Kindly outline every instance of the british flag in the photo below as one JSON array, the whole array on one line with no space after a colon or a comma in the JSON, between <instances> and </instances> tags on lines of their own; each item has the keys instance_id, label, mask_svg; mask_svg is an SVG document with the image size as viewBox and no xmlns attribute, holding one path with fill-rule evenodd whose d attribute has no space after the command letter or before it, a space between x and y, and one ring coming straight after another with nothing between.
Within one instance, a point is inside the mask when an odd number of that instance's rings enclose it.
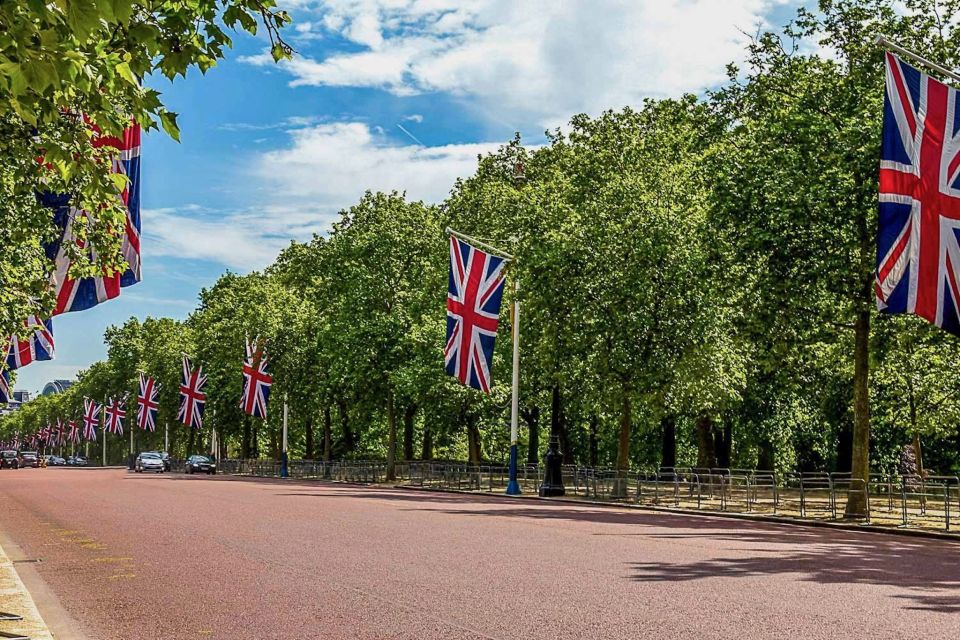
<instances>
[{"instance_id":1,"label":"british flag","mask_svg":"<svg viewBox=\"0 0 960 640\"><path fill-rule=\"evenodd\" d=\"M907 64L891 53L886 54L886 85L880 173L878 256L874 287L879 311L890 314L913 313L954 334L960 335L960 212L960 102L958 92Z\"/></svg>"},{"instance_id":2,"label":"british flag","mask_svg":"<svg viewBox=\"0 0 960 640\"><path fill-rule=\"evenodd\" d=\"M104 431L118 435L123 435L123 420L126 414L125 407L125 401L122 399L116 399L111 398L104 407Z\"/></svg>"},{"instance_id":3,"label":"british flag","mask_svg":"<svg viewBox=\"0 0 960 640\"><path fill-rule=\"evenodd\" d=\"M68 428L67 437L67 441L73 444L79 444L80 440L80 434L77 422L76 420L69 420L67 424Z\"/></svg>"},{"instance_id":4,"label":"british flag","mask_svg":"<svg viewBox=\"0 0 960 640\"><path fill-rule=\"evenodd\" d=\"M10 375L9 370L4 368L3 370L0 370L0 404L8 404L11 398L13 389L10 383Z\"/></svg>"},{"instance_id":5,"label":"british flag","mask_svg":"<svg viewBox=\"0 0 960 640\"><path fill-rule=\"evenodd\" d=\"M273 380L268 368L268 359L262 345L259 340L255 340L253 344L247 338L246 343L246 357L242 369L244 381L242 397L240 406L246 414L264 419L267 417L267 404Z\"/></svg>"},{"instance_id":6,"label":"british flag","mask_svg":"<svg viewBox=\"0 0 960 640\"><path fill-rule=\"evenodd\" d=\"M97 429L99 422L99 418L100 406L88 398L84 398L83 433L84 438L89 441L97 441Z\"/></svg>"},{"instance_id":7,"label":"british flag","mask_svg":"<svg viewBox=\"0 0 960 640\"><path fill-rule=\"evenodd\" d=\"M155 379L141 372L139 375L139 389L137 398L138 412L137 422L140 430L154 432L156 427L156 418L158 410L158 401L157 397L160 385L156 383Z\"/></svg>"},{"instance_id":8,"label":"british flag","mask_svg":"<svg viewBox=\"0 0 960 640\"><path fill-rule=\"evenodd\" d=\"M183 356L183 381L180 387L181 403L178 415L180 422L189 427L202 428L202 420L206 397L203 390L206 380L206 376L202 374L202 366L193 369L188 356Z\"/></svg>"},{"instance_id":9,"label":"british flag","mask_svg":"<svg viewBox=\"0 0 960 640\"><path fill-rule=\"evenodd\" d=\"M54 358L54 343L51 320L42 321L35 316L30 316L24 323L24 331L10 337L7 358L7 368L16 369L27 365L35 361L50 360Z\"/></svg>"},{"instance_id":10,"label":"british flag","mask_svg":"<svg viewBox=\"0 0 960 640\"><path fill-rule=\"evenodd\" d=\"M134 123L125 130L122 138L96 135L93 140L94 147L107 147L118 150L112 161L112 172L127 175L128 183L121 195L127 213L121 251L129 267L122 273L105 274L99 277L76 280L69 277L71 261L66 246L73 241L83 252L84 242L74 231L75 225L87 224L89 213L71 206L72 195L45 193L38 196L41 203L53 209L55 222L63 232L60 241L47 247L48 257L54 261L54 270L51 278L56 296L55 314L88 309L99 303L117 297L121 288L139 282L141 278L140 237L141 223L140 200L140 126ZM92 250L86 252L90 259L95 259Z\"/></svg>"},{"instance_id":11,"label":"british flag","mask_svg":"<svg viewBox=\"0 0 960 640\"><path fill-rule=\"evenodd\" d=\"M450 239L450 266L447 303L447 338L444 352L446 373L457 378L463 384L489 393L492 385L491 377L492 361L504 284L503 272L507 259L480 250L452 235Z\"/></svg>"}]
</instances>

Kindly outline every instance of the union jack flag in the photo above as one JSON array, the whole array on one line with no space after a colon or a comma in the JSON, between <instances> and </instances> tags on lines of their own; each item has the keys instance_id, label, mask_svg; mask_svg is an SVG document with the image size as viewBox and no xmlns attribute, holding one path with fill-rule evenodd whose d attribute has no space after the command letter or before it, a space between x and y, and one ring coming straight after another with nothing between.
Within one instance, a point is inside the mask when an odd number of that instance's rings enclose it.
<instances>
[{"instance_id":1,"label":"union jack flag","mask_svg":"<svg viewBox=\"0 0 960 640\"><path fill-rule=\"evenodd\" d=\"M25 331L10 337L7 358L7 368L16 369L27 365L35 361L51 360L54 356L54 343L51 320L41 321L35 316L31 315L24 323Z\"/></svg>"},{"instance_id":2,"label":"union jack flag","mask_svg":"<svg viewBox=\"0 0 960 640\"><path fill-rule=\"evenodd\" d=\"M960 102L958 92L907 64L891 53L886 54L886 84L880 174L878 256L874 287L879 311L890 314L913 313L954 334L960 335L960 221Z\"/></svg>"},{"instance_id":3,"label":"union jack flag","mask_svg":"<svg viewBox=\"0 0 960 640\"><path fill-rule=\"evenodd\" d=\"M119 399L115 400L111 398L106 405L104 409L104 419L105 423L104 428L106 432L118 435L123 435L123 420L126 414L125 409L125 403L123 399Z\"/></svg>"},{"instance_id":4,"label":"union jack flag","mask_svg":"<svg viewBox=\"0 0 960 640\"><path fill-rule=\"evenodd\" d=\"M504 284L503 271L507 260L480 250L451 235L450 240L450 268L448 285L446 345L444 351L446 373L457 378L460 382L470 387L489 393L492 385L491 378L492 361Z\"/></svg>"},{"instance_id":5,"label":"union jack flag","mask_svg":"<svg viewBox=\"0 0 960 640\"><path fill-rule=\"evenodd\" d=\"M84 411L83 420L84 424L83 435L87 441L97 441L97 429L99 422L99 418L100 406L88 398L84 398Z\"/></svg>"},{"instance_id":6,"label":"union jack flag","mask_svg":"<svg viewBox=\"0 0 960 640\"><path fill-rule=\"evenodd\" d=\"M138 412L138 425L141 430L146 431L154 432L156 427L155 423L158 410L158 402L157 397L160 385L158 385L153 377L150 377L143 373L139 373L139 390L137 398Z\"/></svg>"},{"instance_id":7,"label":"union jack flag","mask_svg":"<svg viewBox=\"0 0 960 640\"><path fill-rule=\"evenodd\" d=\"M273 379L268 368L268 358L259 340L255 340L253 345L246 339L246 357L242 369L244 381L242 397L240 406L246 414L264 419L267 417L267 405Z\"/></svg>"},{"instance_id":8,"label":"union jack flag","mask_svg":"<svg viewBox=\"0 0 960 640\"><path fill-rule=\"evenodd\" d=\"M202 428L202 420L206 397L203 390L206 380L206 376L202 374L202 366L192 369L188 356L183 356L183 381L180 387L181 404L177 418L185 425L189 427Z\"/></svg>"},{"instance_id":9,"label":"union jack flag","mask_svg":"<svg viewBox=\"0 0 960 640\"><path fill-rule=\"evenodd\" d=\"M56 306L53 314L89 309L97 304L119 296L120 288L140 282L141 276L140 239L141 220L140 201L140 129L138 124L134 123L125 130L122 138L98 135L93 138L93 146L115 148L117 152L112 161L112 172L126 175L129 181L121 196L127 212L125 228L123 235L121 252L128 265L126 272L76 280L69 277L71 261L65 247L73 241L83 251L85 244L74 232L74 225L88 223L89 213L71 206L71 194L42 193L38 197L41 203L53 209L55 222L63 232L60 241L47 247L47 256L55 262L55 268L51 279L56 295ZM92 249L86 252L91 260L95 259Z\"/></svg>"},{"instance_id":10,"label":"union jack flag","mask_svg":"<svg viewBox=\"0 0 960 640\"><path fill-rule=\"evenodd\" d=\"M8 369L3 369L0 373L0 404L8 404L11 398L13 390L10 383L10 374Z\"/></svg>"},{"instance_id":11,"label":"union jack flag","mask_svg":"<svg viewBox=\"0 0 960 640\"><path fill-rule=\"evenodd\" d=\"M69 420L67 424L68 428L67 441L73 444L79 444L80 440L80 434L77 422L76 420Z\"/></svg>"}]
</instances>

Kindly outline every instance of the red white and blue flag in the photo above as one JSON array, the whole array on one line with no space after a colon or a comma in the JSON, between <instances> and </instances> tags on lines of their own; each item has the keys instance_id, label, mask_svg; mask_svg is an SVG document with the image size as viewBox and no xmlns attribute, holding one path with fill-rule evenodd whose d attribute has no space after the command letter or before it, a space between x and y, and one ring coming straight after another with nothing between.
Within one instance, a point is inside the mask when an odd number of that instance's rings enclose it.
<instances>
[{"instance_id":1,"label":"red white and blue flag","mask_svg":"<svg viewBox=\"0 0 960 640\"><path fill-rule=\"evenodd\" d=\"M267 404L273 380L268 368L268 359L261 343L256 339L252 345L247 338L246 343L246 356L242 369L244 381L242 397L240 406L246 414L264 419L267 417Z\"/></svg>"},{"instance_id":2,"label":"red white and blue flag","mask_svg":"<svg viewBox=\"0 0 960 640\"><path fill-rule=\"evenodd\" d=\"M156 418L159 406L157 397L160 385L156 383L155 379L141 372L139 376L139 389L137 399L138 411L137 422L140 430L154 432L156 427Z\"/></svg>"},{"instance_id":3,"label":"red white and blue flag","mask_svg":"<svg viewBox=\"0 0 960 640\"><path fill-rule=\"evenodd\" d=\"M42 321L32 315L24 323L24 330L10 337L7 355L7 368L12 369L17 369L36 361L50 360L54 358L54 343L51 320Z\"/></svg>"},{"instance_id":4,"label":"red white and blue flag","mask_svg":"<svg viewBox=\"0 0 960 640\"><path fill-rule=\"evenodd\" d=\"M47 247L47 256L55 262L52 283L56 296L54 315L67 312L84 310L118 296L121 288L139 282L141 278L140 237L141 223L140 200L140 126L134 123L124 131L122 138L95 135L93 142L94 147L107 147L118 150L112 161L112 172L127 175L128 183L121 196L127 212L121 252L128 265L127 271L76 280L68 276L72 261L66 247L71 241L91 260L95 259L92 249L85 249L85 243L74 230L75 225L88 224L89 213L71 206L72 194L43 193L38 196L40 202L54 210L54 221L63 232L60 241Z\"/></svg>"},{"instance_id":5,"label":"red white and blue flag","mask_svg":"<svg viewBox=\"0 0 960 640\"><path fill-rule=\"evenodd\" d=\"M67 424L68 428L67 441L73 444L78 444L80 441L80 434L77 422L76 420L70 420Z\"/></svg>"},{"instance_id":6,"label":"red white and blue flag","mask_svg":"<svg viewBox=\"0 0 960 640\"><path fill-rule=\"evenodd\" d=\"M8 369L5 368L0 371L0 404L6 404L10 402L13 390L10 381L10 373Z\"/></svg>"},{"instance_id":7,"label":"red white and blue flag","mask_svg":"<svg viewBox=\"0 0 960 640\"><path fill-rule=\"evenodd\" d=\"M126 414L125 407L125 403L123 399L116 399L111 398L104 407L104 428L106 432L118 435L123 435L123 420Z\"/></svg>"},{"instance_id":8,"label":"red white and blue flag","mask_svg":"<svg viewBox=\"0 0 960 640\"><path fill-rule=\"evenodd\" d=\"M886 84L880 172L878 256L874 288L879 311L890 314L913 313L954 334L960 335L960 100L956 91L887 52L886 57Z\"/></svg>"},{"instance_id":9,"label":"red white and blue flag","mask_svg":"<svg viewBox=\"0 0 960 640\"><path fill-rule=\"evenodd\" d=\"M178 418L184 425L198 429L202 428L202 421L206 398L203 388L206 381L206 376L202 374L202 366L193 370L188 356L183 356L183 381L180 387L181 403Z\"/></svg>"},{"instance_id":10,"label":"red white and blue flag","mask_svg":"<svg viewBox=\"0 0 960 640\"><path fill-rule=\"evenodd\" d=\"M450 241L450 268L448 285L446 345L444 351L446 373L457 378L463 384L489 393L492 385L491 374L493 354L504 284L503 270L507 259L479 250L451 234Z\"/></svg>"},{"instance_id":11,"label":"red white and blue flag","mask_svg":"<svg viewBox=\"0 0 960 640\"><path fill-rule=\"evenodd\" d=\"M88 398L84 398L83 433L84 438L89 441L97 441L97 429L99 422L99 418L100 406Z\"/></svg>"}]
</instances>

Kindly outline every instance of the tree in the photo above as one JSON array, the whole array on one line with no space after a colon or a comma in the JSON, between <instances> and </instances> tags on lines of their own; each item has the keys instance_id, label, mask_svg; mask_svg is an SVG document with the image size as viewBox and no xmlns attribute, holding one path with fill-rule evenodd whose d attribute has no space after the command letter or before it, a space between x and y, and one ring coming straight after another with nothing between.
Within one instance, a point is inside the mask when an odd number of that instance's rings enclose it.
<instances>
[{"instance_id":1,"label":"tree","mask_svg":"<svg viewBox=\"0 0 960 640\"><path fill-rule=\"evenodd\" d=\"M231 41L226 29L240 28L252 34L263 28L271 41L271 52L277 61L291 54L278 31L291 20L272 0L199 0L195 2L120 0L58 0L54 2L10 0L0 3L0 153L0 242L5 249L1 257L0 331L8 335L30 314L46 315L53 306L47 283L51 265L41 246L58 235L51 216L34 198L37 192L70 193L77 208L98 213L88 224L75 226L80 239L86 241L86 253L71 244L68 248L74 255L73 276L89 276L124 268L117 229L123 229L125 214L118 195L125 187L125 180L110 172L109 148L90 145L95 131L117 136L132 119L148 130L160 126L175 139L179 137L175 114L164 107L158 92L142 82L156 72L172 79L194 67L205 73L222 58Z\"/></svg>"}]
</instances>

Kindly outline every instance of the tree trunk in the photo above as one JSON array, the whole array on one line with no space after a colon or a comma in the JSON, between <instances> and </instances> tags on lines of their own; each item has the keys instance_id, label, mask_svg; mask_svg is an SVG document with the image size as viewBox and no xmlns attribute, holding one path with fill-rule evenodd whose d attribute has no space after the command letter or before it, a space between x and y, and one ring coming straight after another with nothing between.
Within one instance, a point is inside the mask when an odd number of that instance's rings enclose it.
<instances>
[{"instance_id":1,"label":"tree trunk","mask_svg":"<svg viewBox=\"0 0 960 640\"><path fill-rule=\"evenodd\" d=\"M588 425L589 449L589 462L590 466L595 467L598 465L598 435L599 421L596 414L590 414Z\"/></svg>"},{"instance_id":2,"label":"tree trunk","mask_svg":"<svg viewBox=\"0 0 960 640\"><path fill-rule=\"evenodd\" d=\"M854 400L854 424L851 469L851 484L845 512L846 517L866 517L868 507L866 500L866 486L869 480L869 458L870 436L869 411L869 348L870 310L865 307L859 311L855 324Z\"/></svg>"},{"instance_id":3,"label":"tree trunk","mask_svg":"<svg viewBox=\"0 0 960 640\"><path fill-rule=\"evenodd\" d=\"M913 448L916 459L917 469L917 473L922 479L925 475L925 472L923 462L921 440L919 432L915 431L913 435Z\"/></svg>"},{"instance_id":4,"label":"tree trunk","mask_svg":"<svg viewBox=\"0 0 960 640\"><path fill-rule=\"evenodd\" d=\"M665 415L661 420L661 468L676 468L676 425L674 416L670 415Z\"/></svg>"},{"instance_id":5,"label":"tree trunk","mask_svg":"<svg viewBox=\"0 0 960 640\"><path fill-rule=\"evenodd\" d=\"M396 463L397 441L396 411L392 391L387 396L388 441L385 481L392 482L396 480Z\"/></svg>"},{"instance_id":6,"label":"tree trunk","mask_svg":"<svg viewBox=\"0 0 960 640\"><path fill-rule=\"evenodd\" d=\"M355 447L354 436L351 430L347 405L344 401L338 399L337 404L340 417L342 434L342 443L345 453L351 453Z\"/></svg>"},{"instance_id":7,"label":"tree trunk","mask_svg":"<svg viewBox=\"0 0 960 640\"><path fill-rule=\"evenodd\" d=\"M559 384L554 384L552 389L551 408L551 438L556 437L559 444L564 464L574 464L574 458L566 423L566 418L563 411L562 392Z\"/></svg>"},{"instance_id":8,"label":"tree trunk","mask_svg":"<svg viewBox=\"0 0 960 640\"><path fill-rule=\"evenodd\" d=\"M259 429L255 423L252 427L252 437L251 452L253 458L260 458L260 452L259 445L260 447L259 434Z\"/></svg>"},{"instance_id":9,"label":"tree trunk","mask_svg":"<svg viewBox=\"0 0 960 640\"><path fill-rule=\"evenodd\" d=\"M194 449L195 441L196 430L191 427L189 432L189 436L187 453L186 457L190 457L193 453ZM107 434L100 434L105 438Z\"/></svg>"},{"instance_id":10,"label":"tree trunk","mask_svg":"<svg viewBox=\"0 0 960 640\"><path fill-rule=\"evenodd\" d=\"M314 460L314 418L312 412L308 414L305 425L305 452L304 457L308 460Z\"/></svg>"},{"instance_id":11,"label":"tree trunk","mask_svg":"<svg viewBox=\"0 0 960 640\"><path fill-rule=\"evenodd\" d=\"M714 436L713 435L713 422L710 416L704 413L697 418L695 427L697 436L698 448L698 453L697 466L700 468L709 469L716 468L717 461Z\"/></svg>"},{"instance_id":12,"label":"tree trunk","mask_svg":"<svg viewBox=\"0 0 960 640\"><path fill-rule=\"evenodd\" d=\"M333 454L332 447L332 428L331 409L329 405L326 405L324 411L323 451L324 461L331 462Z\"/></svg>"},{"instance_id":13,"label":"tree trunk","mask_svg":"<svg viewBox=\"0 0 960 640\"><path fill-rule=\"evenodd\" d=\"M632 424L632 406L629 394L625 389L622 399L617 458L617 476L611 490L611 496L617 498L627 497L627 476L630 465L630 447Z\"/></svg>"},{"instance_id":14,"label":"tree trunk","mask_svg":"<svg viewBox=\"0 0 960 640\"><path fill-rule=\"evenodd\" d=\"M522 416L527 425L528 431L528 437L527 464L537 464L539 460L539 425L540 411L539 407L534 406L526 408L521 411Z\"/></svg>"},{"instance_id":15,"label":"tree trunk","mask_svg":"<svg viewBox=\"0 0 960 640\"><path fill-rule=\"evenodd\" d=\"M476 416L472 415L468 415L466 419L468 438L469 461L474 464L479 464L482 458L482 454L480 440L480 436Z\"/></svg>"},{"instance_id":16,"label":"tree trunk","mask_svg":"<svg viewBox=\"0 0 960 640\"><path fill-rule=\"evenodd\" d=\"M421 460L428 461L433 460L433 436L429 426L425 421L424 425Z\"/></svg>"},{"instance_id":17,"label":"tree trunk","mask_svg":"<svg viewBox=\"0 0 960 640\"><path fill-rule=\"evenodd\" d=\"M249 459L251 456L251 427L249 417L244 416L243 421L243 432L241 446L241 459ZM192 439L191 441L191 450L192 448ZM190 455L188 451L188 456Z\"/></svg>"},{"instance_id":18,"label":"tree trunk","mask_svg":"<svg viewBox=\"0 0 960 640\"><path fill-rule=\"evenodd\" d=\"M403 444L404 458L407 462L414 459L414 424L417 408L416 404L410 404L405 409L403 418L404 424L404 440Z\"/></svg>"},{"instance_id":19,"label":"tree trunk","mask_svg":"<svg viewBox=\"0 0 960 640\"><path fill-rule=\"evenodd\" d=\"M715 448L718 468L730 468L732 427L729 420L725 420L722 430L714 430Z\"/></svg>"}]
</instances>

